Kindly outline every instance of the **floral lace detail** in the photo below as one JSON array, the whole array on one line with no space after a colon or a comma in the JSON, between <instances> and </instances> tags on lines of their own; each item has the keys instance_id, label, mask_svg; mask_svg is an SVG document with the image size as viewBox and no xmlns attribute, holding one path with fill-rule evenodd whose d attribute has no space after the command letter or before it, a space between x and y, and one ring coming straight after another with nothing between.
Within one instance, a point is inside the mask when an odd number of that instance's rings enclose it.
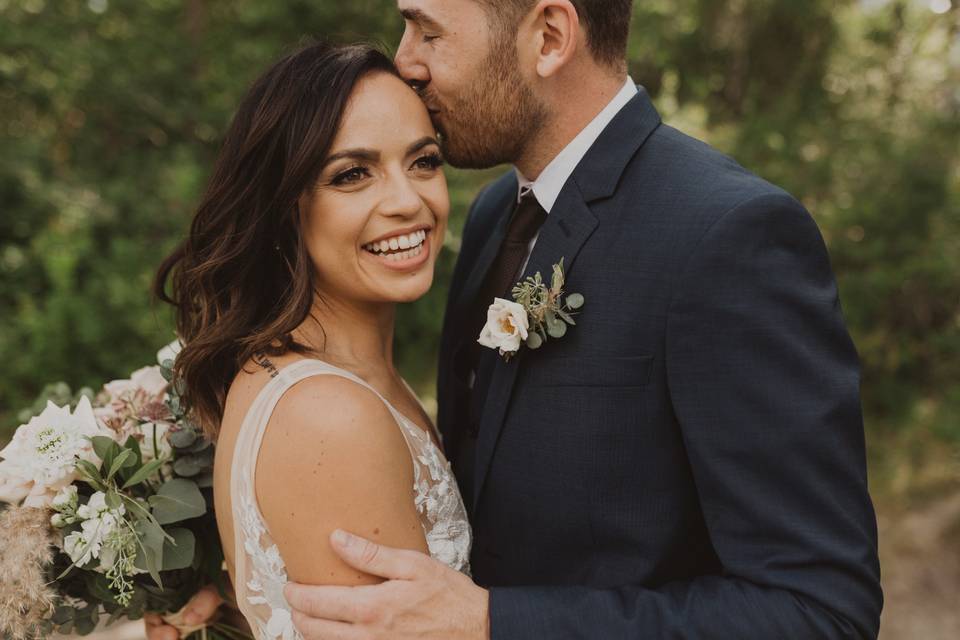
<instances>
[{"instance_id":1,"label":"floral lace detail","mask_svg":"<svg viewBox=\"0 0 960 640\"><path fill-rule=\"evenodd\" d=\"M417 426L408 426L412 438L418 440L421 449L414 465L414 498L417 511L426 521L424 525L425 534L431 556L449 566L468 575L470 574L469 559L471 543L471 532L465 513L464 506L449 463L430 439Z\"/></svg>"},{"instance_id":2,"label":"floral lace detail","mask_svg":"<svg viewBox=\"0 0 960 640\"><path fill-rule=\"evenodd\" d=\"M248 591L246 601L251 605L262 605L270 607L270 617L265 622L260 616L248 621L257 626L257 638L292 640L301 638L293 624L289 606L283 594L283 588L287 581L287 573L278 548L274 543L263 547L261 540L266 536L266 530L257 508L251 498L253 491L243 496L239 508L244 550L251 563L246 587Z\"/></svg>"},{"instance_id":3,"label":"floral lace detail","mask_svg":"<svg viewBox=\"0 0 960 640\"><path fill-rule=\"evenodd\" d=\"M286 569L278 548L270 539L266 526L256 503L254 473L261 442L272 411L285 391L297 382L313 375L330 374L348 378L376 393L395 417L411 453L414 475L412 498L420 518L431 557L458 571L470 575L469 559L472 536L463 503L449 463L429 435L397 411L371 387L354 375L317 360L302 360L285 368L265 386L249 410L235 445L231 475L231 493L234 506L235 558L238 603L258 640L303 640L292 623L290 608L282 593L287 580Z\"/></svg>"}]
</instances>

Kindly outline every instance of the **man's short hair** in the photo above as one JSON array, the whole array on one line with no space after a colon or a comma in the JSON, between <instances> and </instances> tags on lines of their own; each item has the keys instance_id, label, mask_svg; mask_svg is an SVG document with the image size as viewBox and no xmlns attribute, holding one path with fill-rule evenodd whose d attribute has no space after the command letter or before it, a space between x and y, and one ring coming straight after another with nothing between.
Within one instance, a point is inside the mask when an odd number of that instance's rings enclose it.
<instances>
[{"instance_id":1,"label":"man's short hair","mask_svg":"<svg viewBox=\"0 0 960 640\"><path fill-rule=\"evenodd\" d=\"M587 33L588 46L595 59L599 62L615 68L623 67L625 61L632 11L632 0L570 0L575 7ZM484 7L495 23L507 30L516 28L519 21L534 5L537 0L478 0Z\"/></svg>"}]
</instances>

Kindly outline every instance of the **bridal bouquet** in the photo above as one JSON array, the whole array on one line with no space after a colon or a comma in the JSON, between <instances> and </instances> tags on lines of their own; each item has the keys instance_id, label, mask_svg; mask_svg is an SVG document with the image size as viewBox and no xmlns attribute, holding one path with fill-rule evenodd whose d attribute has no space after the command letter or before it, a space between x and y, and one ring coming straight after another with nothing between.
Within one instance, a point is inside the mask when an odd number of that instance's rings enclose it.
<instances>
[{"instance_id":1,"label":"bridal bouquet","mask_svg":"<svg viewBox=\"0 0 960 640\"><path fill-rule=\"evenodd\" d=\"M157 354L161 365L142 368L125 380L111 381L95 396L88 390L71 400L64 384L52 387L63 407L48 400L45 408L21 425L0 455L0 502L9 503L0 516L0 633L6 640L23 640L48 636L54 632L88 634L105 615L108 624L122 618L134 620L151 611L169 615L179 610L202 584L221 582L223 557L211 504L213 446L183 414L178 385L172 382L173 344ZM243 635L223 624L210 630L224 637Z\"/></svg>"}]
</instances>

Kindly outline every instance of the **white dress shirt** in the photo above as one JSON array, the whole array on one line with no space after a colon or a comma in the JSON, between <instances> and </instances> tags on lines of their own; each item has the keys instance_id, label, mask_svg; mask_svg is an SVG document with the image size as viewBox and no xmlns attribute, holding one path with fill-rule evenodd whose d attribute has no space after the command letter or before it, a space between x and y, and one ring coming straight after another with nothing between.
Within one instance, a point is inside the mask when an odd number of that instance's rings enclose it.
<instances>
[{"instance_id":1,"label":"white dress shirt","mask_svg":"<svg viewBox=\"0 0 960 640\"><path fill-rule=\"evenodd\" d=\"M564 186L580 162L604 130L621 110L638 92L635 82L628 76L626 83L601 112L547 165L536 180L531 181L525 177L515 168L518 180L518 201L531 190L546 213L550 213ZM537 241L538 233L530 242L527 256L520 270L521 275L526 268L526 263Z\"/></svg>"}]
</instances>

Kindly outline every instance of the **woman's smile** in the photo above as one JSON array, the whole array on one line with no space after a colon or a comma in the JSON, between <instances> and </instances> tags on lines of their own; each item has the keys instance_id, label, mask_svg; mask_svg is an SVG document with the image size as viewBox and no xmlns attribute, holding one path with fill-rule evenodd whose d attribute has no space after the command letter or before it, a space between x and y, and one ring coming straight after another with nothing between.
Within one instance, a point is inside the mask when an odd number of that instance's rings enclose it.
<instances>
[{"instance_id":1,"label":"woman's smile","mask_svg":"<svg viewBox=\"0 0 960 640\"><path fill-rule=\"evenodd\" d=\"M432 228L427 225L421 225L411 230L405 230L391 233L366 244L362 248L367 255L378 263L393 270L402 271L415 270L424 264L430 256L431 248Z\"/></svg>"}]
</instances>

